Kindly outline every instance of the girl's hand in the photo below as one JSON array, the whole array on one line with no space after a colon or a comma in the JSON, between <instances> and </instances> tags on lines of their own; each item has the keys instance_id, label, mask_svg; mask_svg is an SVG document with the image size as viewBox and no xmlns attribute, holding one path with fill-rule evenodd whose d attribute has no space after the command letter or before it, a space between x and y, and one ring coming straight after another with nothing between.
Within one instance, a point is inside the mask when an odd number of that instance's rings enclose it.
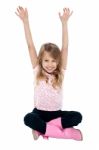
<instances>
[{"instance_id":1,"label":"girl's hand","mask_svg":"<svg viewBox=\"0 0 99 150\"><path fill-rule=\"evenodd\" d=\"M67 23L68 20L71 15L72 15L73 11L70 11L69 8L64 8L63 10L63 14L61 15L60 11L59 13L59 17L62 23L63 24Z\"/></svg>"},{"instance_id":2,"label":"girl's hand","mask_svg":"<svg viewBox=\"0 0 99 150\"><path fill-rule=\"evenodd\" d=\"M17 11L15 13L23 22L27 20L28 20L28 12L26 8L24 9L23 7L19 6L17 9Z\"/></svg>"}]
</instances>

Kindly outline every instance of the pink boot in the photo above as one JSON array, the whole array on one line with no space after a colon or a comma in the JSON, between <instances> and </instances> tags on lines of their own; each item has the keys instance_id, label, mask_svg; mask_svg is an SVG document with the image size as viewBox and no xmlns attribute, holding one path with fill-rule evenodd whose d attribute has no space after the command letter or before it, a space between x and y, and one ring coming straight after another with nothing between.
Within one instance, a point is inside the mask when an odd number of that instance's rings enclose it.
<instances>
[{"instance_id":1,"label":"pink boot","mask_svg":"<svg viewBox=\"0 0 99 150\"><path fill-rule=\"evenodd\" d=\"M46 137L59 138L65 138L65 135L64 132L60 129L61 128L54 125L52 125L48 123L47 122L46 133L43 135Z\"/></svg>"},{"instance_id":2,"label":"pink boot","mask_svg":"<svg viewBox=\"0 0 99 150\"><path fill-rule=\"evenodd\" d=\"M72 139L80 141L82 140L82 135L80 130L73 128L60 129L60 127L53 125L52 125L48 123L47 124L46 133L43 135L46 137L59 138L68 139Z\"/></svg>"},{"instance_id":3,"label":"pink boot","mask_svg":"<svg viewBox=\"0 0 99 150\"><path fill-rule=\"evenodd\" d=\"M48 122L47 125L46 129L46 133L43 135L38 132L38 135L41 135L44 139L48 139L49 137L56 138L71 139L78 140L76 141L81 141L83 139L81 131L79 129L71 128L67 128L63 129L61 123L61 118L58 118L54 119Z\"/></svg>"},{"instance_id":4,"label":"pink boot","mask_svg":"<svg viewBox=\"0 0 99 150\"><path fill-rule=\"evenodd\" d=\"M49 125L53 125L58 127L62 130L64 130L63 131L65 134L65 138L70 139L78 140L80 140L78 141L83 140L82 134L80 130L78 129L73 128L69 128L63 129L61 124L61 118L60 117L55 119L54 119L48 122Z\"/></svg>"},{"instance_id":5,"label":"pink boot","mask_svg":"<svg viewBox=\"0 0 99 150\"><path fill-rule=\"evenodd\" d=\"M68 138L66 139L73 139L79 141L83 140L82 134L80 130L79 129L71 128L65 128L67 129L63 129L63 133L64 132L66 137Z\"/></svg>"},{"instance_id":6,"label":"pink boot","mask_svg":"<svg viewBox=\"0 0 99 150\"><path fill-rule=\"evenodd\" d=\"M55 130L55 125L57 129L60 130L58 132L62 132L60 129L62 129L62 126L61 126L61 118L59 117L59 118L54 119L48 122L47 125L52 125L52 131ZM39 132L35 130L35 131L32 131L33 132L33 136L36 141L38 138L41 135L43 138L48 140L49 136L46 135L44 135ZM51 132L50 129L49 132ZM59 127L57 128L57 127ZM58 128L59 128L59 129ZM60 134L59 134L60 135ZM56 138L57 138L57 137ZM61 138L61 137L60 138Z\"/></svg>"},{"instance_id":7,"label":"pink boot","mask_svg":"<svg viewBox=\"0 0 99 150\"><path fill-rule=\"evenodd\" d=\"M59 118L54 119L48 122L48 124L56 126L60 128L61 129L62 129L61 120L60 116Z\"/></svg>"},{"instance_id":8,"label":"pink boot","mask_svg":"<svg viewBox=\"0 0 99 150\"><path fill-rule=\"evenodd\" d=\"M47 124L56 126L60 128L61 129L62 129L61 122L61 118L60 117L55 119L54 119L48 122ZM44 139L48 139L50 137L43 135L42 135Z\"/></svg>"}]
</instances>

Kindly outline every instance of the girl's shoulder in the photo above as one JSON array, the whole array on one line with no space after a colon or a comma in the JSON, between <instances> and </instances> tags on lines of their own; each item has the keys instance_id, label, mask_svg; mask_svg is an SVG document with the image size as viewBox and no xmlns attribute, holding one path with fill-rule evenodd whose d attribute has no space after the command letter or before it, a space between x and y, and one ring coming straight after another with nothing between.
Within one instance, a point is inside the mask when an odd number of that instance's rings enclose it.
<instances>
[{"instance_id":1,"label":"girl's shoulder","mask_svg":"<svg viewBox=\"0 0 99 150\"><path fill-rule=\"evenodd\" d=\"M37 65L33 68L33 72L36 73L38 72L39 68L39 66Z\"/></svg>"}]
</instances>

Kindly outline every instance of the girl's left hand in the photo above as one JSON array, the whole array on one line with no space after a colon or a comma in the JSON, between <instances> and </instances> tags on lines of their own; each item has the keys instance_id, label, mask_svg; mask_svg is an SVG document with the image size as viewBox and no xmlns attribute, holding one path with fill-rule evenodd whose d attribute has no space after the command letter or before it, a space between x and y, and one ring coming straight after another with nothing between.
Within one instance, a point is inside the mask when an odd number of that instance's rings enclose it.
<instances>
[{"instance_id":1,"label":"girl's left hand","mask_svg":"<svg viewBox=\"0 0 99 150\"><path fill-rule=\"evenodd\" d=\"M66 23L71 15L72 15L73 11L69 11L71 10L68 8L64 8L63 10L63 14L61 15L60 11L59 13L59 17L62 23L62 24Z\"/></svg>"}]
</instances>

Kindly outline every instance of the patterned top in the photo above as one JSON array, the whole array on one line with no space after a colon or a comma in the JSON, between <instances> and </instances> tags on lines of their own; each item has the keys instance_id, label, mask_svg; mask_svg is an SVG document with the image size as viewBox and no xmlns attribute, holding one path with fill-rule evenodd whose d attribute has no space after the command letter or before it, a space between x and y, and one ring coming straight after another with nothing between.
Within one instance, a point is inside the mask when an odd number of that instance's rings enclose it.
<instances>
[{"instance_id":1,"label":"patterned top","mask_svg":"<svg viewBox=\"0 0 99 150\"><path fill-rule=\"evenodd\" d=\"M53 78L53 75L46 73L48 79L48 83L47 84L45 80L42 80L38 82L40 83L36 85L34 89L34 105L37 109L41 110L50 111L54 111L61 110L62 106L62 98L63 100L62 93L62 88L58 88L56 89L53 87L51 82ZM36 75L38 70L38 68L37 66L34 70L34 74Z\"/></svg>"}]
</instances>

